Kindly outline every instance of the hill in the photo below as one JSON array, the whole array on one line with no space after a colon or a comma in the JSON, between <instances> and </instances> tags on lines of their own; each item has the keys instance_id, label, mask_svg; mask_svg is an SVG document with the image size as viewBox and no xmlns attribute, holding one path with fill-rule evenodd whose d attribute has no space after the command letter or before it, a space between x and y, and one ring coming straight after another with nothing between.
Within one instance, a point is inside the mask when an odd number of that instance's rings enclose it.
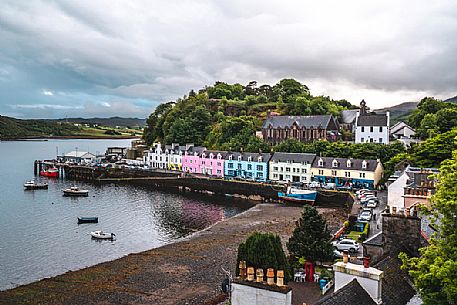
<instances>
[{"instance_id":1,"label":"hill","mask_svg":"<svg viewBox=\"0 0 457 305\"><path fill-rule=\"evenodd\" d=\"M454 97L444 100L444 102L450 102L457 103L457 96L454 96Z\"/></svg>"},{"instance_id":2,"label":"hill","mask_svg":"<svg viewBox=\"0 0 457 305\"><path fill-rule=\"evenodd\" d=\"M118 127L144 127L146 124L146 119L133 118L111 117L109 118L75 118L59 119L54 121L63 122L67 122L83 124L95 125L111 127L113 128Z\"/></svg>"},{"instance_id":3,"label":"hill","mask_svg":"<svg viewBox=\"0 0 457 305\"><path fill-rule=\"evenodd\" d=\"M71 135L76 133L80 130L71 124L62 124L58 122L49 121L45 120L22 120L4 116L0 116L0 139L9 139L33 137L56 136L60 136Z\"/></svg>"},{"instance_id":4,"label":"hill","mask_svg":"<svg viewBox=\"0 0 457 305\"><path fill-rule=\"evenodd\" d=\"M384 113L388 111L390 112L391 120L391 125L393 125L399 121L401 121L406 120L409 115L410 115L412 111L416 109L419 102L405 102L398 105L393 106L375 110L375 112Z\"/></svg>"}]
</instances>

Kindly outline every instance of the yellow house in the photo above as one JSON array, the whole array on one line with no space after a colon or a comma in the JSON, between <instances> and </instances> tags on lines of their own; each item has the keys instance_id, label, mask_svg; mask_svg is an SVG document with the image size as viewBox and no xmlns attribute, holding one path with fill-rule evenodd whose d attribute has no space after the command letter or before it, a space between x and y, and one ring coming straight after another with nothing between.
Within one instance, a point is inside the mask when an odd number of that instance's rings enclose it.
<instances>
[{"instance_id":1,"label":"yellow house","mask_svg":"<svg viewBox=\"0 0 457 305\"><path fill-rule=\"evenodd\" d=\"M322 157L316 157L311 167L312 177L313 181L317 181L323 183L335 183L337 187L349 186L357 188L368 188L372 189L377 187L383 175L384 168L379 160L344 158Z\"/></svg>"}]
</instances>

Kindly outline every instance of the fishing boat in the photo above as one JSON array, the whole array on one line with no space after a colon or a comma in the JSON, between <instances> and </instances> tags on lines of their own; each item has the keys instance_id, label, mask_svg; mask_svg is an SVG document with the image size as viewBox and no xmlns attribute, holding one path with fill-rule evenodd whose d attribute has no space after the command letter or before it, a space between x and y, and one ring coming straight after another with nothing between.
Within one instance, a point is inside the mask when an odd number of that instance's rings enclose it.
<instances>
[{"instance_id":1,"label":"fishing boat","mask_svg":"<svg viewBox=\"0 0 457 305\"><path fill-rule=\"evenodd\" d=\"M78 217L78 224L85 223L98 223L98 217Z\"/></svg>"},{"instance_id":2,"label":"fishing boat","mask_svg":"<svg viewBox=\"0 0 457 305\"><path fill-rule=\"evenodd\" d=\"M48 183L39 183L33 180L31 180L24 183L24 188L27 190L44 189L48 189Z\"/></svg>"},{"instance_id":3,"label":"fishing boat","mask_svg":"<svg viewBox=\"0 0 457 305\"><path fill-rule=\"evenodd\" d=\"M96 231L91 232L91 233L92 238L99 239L104 239L113 240L115 236L115 234L113 233L107 233L100 230Z\"/></svg>"},{"instance_id":4,"label":"fishing boat","mask_svg":"<svg viewBox=\"0 0 457 305\"><path fill-rule=\"evenodd\" d=\"M302 203L307 203L314 204L315 201L317 196L317 191L313 190L304 190L291 187L288 187L286 193L282 192L278 192L278 197L283 200L286 201Z\"/></svg>"},{"instance_id":5,"label":"fishing boat","mask_svg":"<svg viewBox=\"0 0 457 305\"><path fill-rule=\"evenodd\" d=\"M64 196L82 197L87 197L89 191L87 190L82 190L78 188L80 187L73 186L67 189L63 190Z\"/></svg>"},{"instance_id":6,"label":"fishing boat","mask_svg":"<svg viewBox=\"0 0 457 305\"><path fill-rule=\"evenodd\" d=\"M40 171L40 176L55 178L59 176L59 170L57 168L53 167L45 170Z\"/></svg>"}]
</instances>

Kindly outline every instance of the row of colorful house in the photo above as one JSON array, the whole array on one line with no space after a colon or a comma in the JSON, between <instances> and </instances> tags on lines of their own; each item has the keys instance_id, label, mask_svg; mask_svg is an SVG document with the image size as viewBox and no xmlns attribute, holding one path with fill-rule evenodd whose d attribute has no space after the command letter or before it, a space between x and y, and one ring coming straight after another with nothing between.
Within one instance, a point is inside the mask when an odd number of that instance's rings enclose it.
<instances>
[{"instance_id":1,"label":"row of colorful house","mask_svg":"<svg viewBox=\"0 0 457 305\"><path fill-rule=\"evenodd\" d=\"M383 166L379 160L367 160L348 158L319 157L315 154L299 153L252 153L209 150L203 147L187 144L183 146L176 144L162 146L160 143L155 143L152 148L144 152L144 163L146 168L170 170L193 174L199 174L224 178L239 178L256 181L297 182L307 184L313 181L324 183L333 183L338 187L346 186L374 188L378 185L383 173Z\"/></svg>"}]
</instances>

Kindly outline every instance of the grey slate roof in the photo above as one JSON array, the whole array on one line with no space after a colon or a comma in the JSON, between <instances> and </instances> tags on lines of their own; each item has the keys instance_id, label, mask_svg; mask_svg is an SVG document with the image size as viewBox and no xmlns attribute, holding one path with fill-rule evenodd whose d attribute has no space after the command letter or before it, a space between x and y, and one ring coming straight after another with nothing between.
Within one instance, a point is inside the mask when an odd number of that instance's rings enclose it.
<instances>
[{"instance_id":1,"label":"grey slate roof","mask_svg":"<svg viewBox=\"0 0 457 305\"><path fill-rule=\"evenodd\" d=\"M314 116L272 116L267 118L264 123L262 128L268 128L270 124L274 128L283 128L292 126L296 122L300 128L305 127L307 128L314 127L314 128L319 127L327 129L328 125L335 119L330 115L316 115Z\"/></svg>"},{"instance_id":2,"label":"grey slate roof","mask_svg":"<svg viewBox=\"0 0 457 305\"><path fill-rule=\"evenodd\" d=\"M314 161L314 159L316 156L316 154L302 153L291 153L277 152L272 156L271 161L275 161L282 162L290 161L293 163L299 163L304 162L310 164Z\"/></svg>"},{"instance_id":3,"label":"grey slate roof","mask_svg":"<svg viewBox=\"0 0 457 305\"><path fill-rule=\"evenodd\" d=\"M204 151L204 152L208 158L210 154L213 153L214 157L215 157L219 154L221 155L222 159L225 159L228 153L227 151L208 150Z\"/></svg>"},{"instance_id":4,"label":"grey slate roof","mask_svg":"<svg viewBox=\"0 0 457 305\"><path fill-rule=\"evenodd\" d=\"M331 294L326 296L318 301L313 305L377 305L368 293L359 283L355 278L353 280L337 291Z\"/></svg>"},{"instance_id":5,"label":"grey slate roof","mask_svg":"<svg viewBox=\"0 0 457 305\"><path fill-rule=\"evenodd\" d=\"M382 280L382 305L404 305L408 303L411 298L416 294L416 292L409 277L405 271L400 269L402 263L400 259L395 257L390 257L388 256L382 260L374 266L376 268L384 272L384 276Z\"/></svg>"},{"instance_id":6,"label":"grey slate roof","mask_svg":"<svg viewBox=\"0 0 457 305\"><path fill-rule=\"evenodd\" d=\"M356 116L359 109L351 109L349 110L342 110L341 113L341 123L346 124L351 124L355 122Z\"/></svg>"},{"instance_id":7,"label":"grey slate roof","mask_svg":"<svg viewBox=\"0 0 457 305\"><path fill-rule=\"evenodd\" d=\"M366 115L362 115L358 117L357 122L357 126L388 126L387 121L387 115L385 114L368 114Z\"/></svg>"},{"instance_id":8,"label":"grey slate roof","mask_svg":"<svg viewBox=\"0 0 457 305\"><path fill-rule=\"evenodd\" d=\"M367 168L362 170L362 165L363 159L350 159L352 163L351 167L347 167L347 158L320 157L317 156L313 162L312 167L318 168L335 169L335 170L340 169L352 170L375 171L378 161L376 160L371 160L367 159ZM333 168L333 160L338 160L338 166ZM323 161L323 166L318 166L318 162L321 158Z\"/></svg>"},{"instance_id":9,"label":"grey slate roof","mask_svg":"<svg viewBox=\"0 0 457 305\"><path fill-rule=\"evenodd\" d=\"M383 240L382 231L379 232L366 240L366 241L363 242L363 244L375 246L383 246Z\"/></svg>"},{"instance_id":10,"label":"grey slate roof","mask_svg":"<svg viewBox=\"0 0 457 305\"><path fill-rule=\"evenodd\" d=\"M261 156L262 156L262 162L269 162L271 155L270 153L263 153L259 154L259 153L231 152L227 152L226 156L226 160L228 160L229 156L232 156L233 160L233 161L237 161L239 156L241 156L241 160L244 161L248 161L249 156L250 157L252 158L252 162L257 162L258 157Z\"/></svg>"}]
</instances>

